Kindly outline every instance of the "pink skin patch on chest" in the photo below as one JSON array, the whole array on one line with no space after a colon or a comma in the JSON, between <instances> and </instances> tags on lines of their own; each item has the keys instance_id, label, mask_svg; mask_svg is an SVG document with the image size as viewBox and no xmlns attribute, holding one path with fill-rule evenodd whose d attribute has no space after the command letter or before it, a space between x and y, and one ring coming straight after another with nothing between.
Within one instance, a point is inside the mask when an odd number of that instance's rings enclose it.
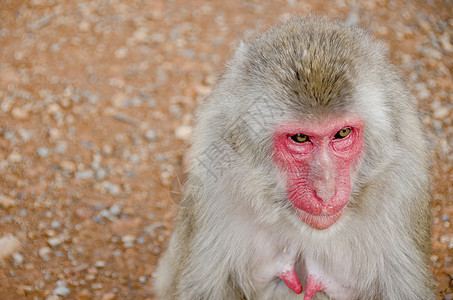
<instances>
[{"instance_id":1,"label":"pink skin patch on chest","mask_svg":"<svg viewBox=\"0 0 453 300\"><path fill-rule=\"evenodd\" d=\"M279 276L284 282L294 293L299 294L301 293L303 289L298 278L296 273L294 269L294 267L290 268L292 269L282 271L282 272L278 274L278 278Z\"/></svg>"},{"instance_id":2,"label":"pink skin patch on chest","mask_svg":"<svg viewBox=\"0 0 453 300\"><path fill-rule=\"evenodd\" d=\"M351 191L350 174L362 152L363 144L363 138L364 122L357 117L331 119L324 122L303 124L299 123L291 123L280 126L274 134L274 146L273 159L287 178L287 196L294 208L296 213L303 222L316 229L321 230L329 227L340 219L344 206L348 203ZM304 138L295 139L296 134Z\"/></svg>"},{"instance_id":3,"label":"pink skin patch on chest","mask_svg":"<svg viewBox=\"0 0 453 300\"><path fill-rule=\"evenodd\" d=\"M317 277L313 275L309 274L308 276L306 290L304 296L304 300L311 300L316 293L323 290L324 288L322 281Z\"/></svg>"},{"instance_id":4,"label":"pink skin patch on chest","mask_svg":"<svg viewBox=\"0 0 453 300\"><path fill-rule=\"evenodd\" d=\"M303 289L298 278L294 268L283 271L277 275L284 281L284 282L294 293L299 294L301 293ZM304 300L311 300L316 293L323 290L324 288L322 281L317 277L309 273L307 280L306 291L305 290Z\"/></svg>"}]
</instances>

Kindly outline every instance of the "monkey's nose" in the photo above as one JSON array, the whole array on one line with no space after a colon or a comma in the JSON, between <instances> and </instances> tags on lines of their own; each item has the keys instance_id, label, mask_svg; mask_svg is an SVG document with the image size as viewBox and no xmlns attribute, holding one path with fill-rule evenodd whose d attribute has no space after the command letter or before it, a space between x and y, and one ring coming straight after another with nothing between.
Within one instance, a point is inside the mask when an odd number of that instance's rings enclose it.
<instances>
[{"instance_id":1,"label":"monkey's nose","mask_svg":"<svg viewBox=\"0 0 453 300\"><path fill-rule=\"evenodd\" d=\"M327 203L332 199L335 194L335 190L329 191L331 190L322 190L320 191L316 191L316 193L317 197L321 199L323 203Z\"/></svg>"},{"instance_id":2,"label":"monkey's nose","mask_svg":"<svg viewBox=\"0 0 453 300\"><path fill-rule=\"evenodd\" d=\"M336 192L336 190L335 186L331 181L319 180L316 182L314 187L316 196L321 199L323 203L328 203L334 196Z\"/></svg>"}]
</instances>

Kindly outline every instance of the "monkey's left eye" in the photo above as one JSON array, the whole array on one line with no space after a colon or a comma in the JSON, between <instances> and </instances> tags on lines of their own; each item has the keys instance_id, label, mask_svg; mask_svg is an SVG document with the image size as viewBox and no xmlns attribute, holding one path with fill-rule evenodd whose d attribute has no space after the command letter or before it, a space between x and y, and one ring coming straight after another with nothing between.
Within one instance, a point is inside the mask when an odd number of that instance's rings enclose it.
<instances>
[{"instance_id":1,"label":"monkey's left eye","mask_svg":"<svg viewBox=\"0 0 453 300\"><path fill-rule=\"evenodd\" d=\"M348 127L349 128L344 128L339 131L335 134L334 139L342 139L346 137L351 133L352 129Z\"/></svg>"},{"instance_id":2,"label":"monkey's left eye","mask_svg":"<svg viewBox=\"0 0 453 300\"><path fill-rule=\"evenodd\" d=\"M309 141L309 137L307 135L303 134L297 134L292 136L291 135L291 139L297 143L303 143Z\"/></svg>"}]
</instances>

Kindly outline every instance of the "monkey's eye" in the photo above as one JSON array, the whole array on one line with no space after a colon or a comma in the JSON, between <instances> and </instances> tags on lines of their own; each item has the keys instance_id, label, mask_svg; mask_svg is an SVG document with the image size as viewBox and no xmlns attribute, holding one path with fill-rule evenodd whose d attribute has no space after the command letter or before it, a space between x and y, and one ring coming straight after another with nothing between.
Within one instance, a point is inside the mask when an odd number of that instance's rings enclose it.
<instances>
[{"instance_id":1,"label":"monkey's eye","mask_svg":"<svg viewBox=\"0 0 453 300\"><path fill-rule=\"evenodd\" d=\"M351 133L352 129L350 128L344 128L342 129L335 134L334 139L342 139L346 137Z\"/></svg>"},{"instance_id":2,"label":"monkey's eye","mask_svg":"<svg viewBox=\"0 0 453 300\"><path fill-rule=\"evenodd\" d=\"M292 136L291 135L291 139L297 143L303 143L309 141L310 141L308 136L304 134L297 134Z\"/></svg>"}]
</instances>

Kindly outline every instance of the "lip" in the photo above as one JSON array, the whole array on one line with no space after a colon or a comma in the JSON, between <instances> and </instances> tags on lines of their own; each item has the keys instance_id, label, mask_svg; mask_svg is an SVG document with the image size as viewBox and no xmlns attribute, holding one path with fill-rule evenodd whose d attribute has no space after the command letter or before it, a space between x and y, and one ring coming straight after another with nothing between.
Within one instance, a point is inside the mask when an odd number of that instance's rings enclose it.
<instances>
[{"instance_id":1,"label":"lip","mask_svg":"<svg viewBox=\"0 0 453 300\"><path fill-rule=\"evenodd\" d=\"M343 211L341 210L338 212L332 215L328 216L323 215L319 216L313 215L303 210L302 210L295 207L296 213L301 220L302 221L311 227L315 229L320 230L326 229L328 228L338 221L342 215Z\"/></svg>"},{"instance_id":2,"label":"lip","mask_svg":"<svg viewBox=\"0 0 453 300\"><path fill-rule=\"evenodd\" d=\"M337 193L335 191L335 195L331 197L329 201L326 203L313 192L312 191L311 196L304 197L301 201L292 201L292 198L290 198L292 205L296 211L304 212L309 215L315 217L332 217L339 213L344 208L345 204L339 204ZM311 203L313 204L307 207L307 203ZM310 212L306 211L310 208ZM298 199L297 194L295 199Z\"/></svg>"}]
</instances>

